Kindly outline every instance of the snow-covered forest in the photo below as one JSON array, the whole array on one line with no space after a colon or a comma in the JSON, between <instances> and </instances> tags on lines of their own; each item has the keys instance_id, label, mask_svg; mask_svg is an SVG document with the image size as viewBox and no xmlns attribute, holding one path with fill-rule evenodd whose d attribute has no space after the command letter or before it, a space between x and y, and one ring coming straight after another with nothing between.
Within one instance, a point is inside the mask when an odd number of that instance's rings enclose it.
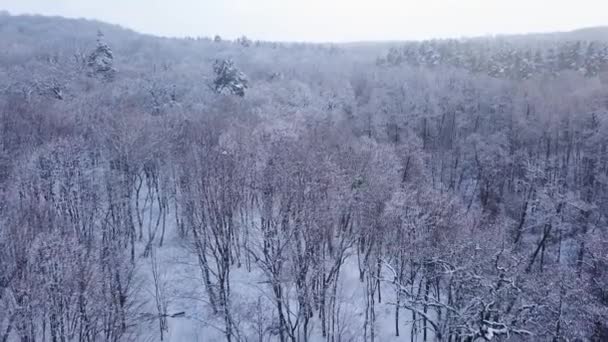
<instances>
[{"instance_id":1,"label":"snow-covered forest","mask_svg":"<svg viewBox=\"0 0 608 342\"><path fill-rule=\"evenodd\" d=\"M563 33L409 42L330 44L278 43L241 38L160 38L93 21L0 14L0 342L137 341L319 342L448 341L608 341L608 28L599 28Z\"/></svg>"}]
</instances>

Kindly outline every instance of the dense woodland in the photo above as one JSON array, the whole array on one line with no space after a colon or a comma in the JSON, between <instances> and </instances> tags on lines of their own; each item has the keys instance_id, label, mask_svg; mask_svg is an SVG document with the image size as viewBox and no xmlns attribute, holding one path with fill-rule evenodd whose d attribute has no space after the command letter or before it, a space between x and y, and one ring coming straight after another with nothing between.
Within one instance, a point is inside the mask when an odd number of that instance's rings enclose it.
<instances>
[{"instance_id":1,"label":"dense woodland","mask_svg":"<svg viewBox=\"0 0 608 342\"><path fill-rule=\"evenodd\" d=\"M556 34L400 43L313 44L260 42L242 37L235 41L206 38L171 39L148 36L99 22L1 14L0 19L0 342L69 341L135 341L144 326L158 332L157 341L172 328L172 317L195 315L169 306L167 282L160 281L157 259L173 232L191 256L198 281L196 290L212 325L225 341L383 341L387 334L404 341L607 341L608 333L608 40L608 29ZM346 268L356 271L362 301L361 324L347 324L339 297ZM250 312L236 294L235 274L247 274L263 292Z\"/></svg>"}]
</instances>

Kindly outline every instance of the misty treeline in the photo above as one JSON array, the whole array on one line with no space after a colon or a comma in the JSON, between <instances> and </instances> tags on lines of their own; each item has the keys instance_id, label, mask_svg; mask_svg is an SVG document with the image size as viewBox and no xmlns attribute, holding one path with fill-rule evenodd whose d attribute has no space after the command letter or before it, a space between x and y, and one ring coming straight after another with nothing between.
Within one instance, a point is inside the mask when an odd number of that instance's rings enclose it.
<instances>
[{"instance_id":1,"label":"misty treeline","mask_svg":"<svg viewBox=\"0 0 608 342\"><path fill-rule=\"evenodd\" d=\"M492 77L509 78L519 80L525 80L538 75L556 76L563 72L576 71L588 77L594 77L608 67L608 40L576 40L538 41L531 38L526 39L504 38L498 38L481 38L466 40L436 40L408 43L400 47L392 47L385 57L380 57L376 60L378 65L396 65L405 64L430 68L447 65L467 70L474 73L484 73Z\"/></svg>"},{"instance_id":2,"label":"misty treeline","mask_svg":"<svg viewBox=\"0 0 608 342\"><path fill-rule=\"evenodd\" d=\"M50 18L0 16L0 341L119 341L136 339L137 326L153 320L161 333L167 330L167 304L162 283L154 285L155 312L146 312L138 268L151 262L155 281L159 271L155 258L172 226L195 258L204 299L226 341L308 341L314 329L327 341L378 341L379 305L390 305L391 334L424 341L542 341L607 340L608 320L608 82L602 72L591 75L574 70L519 79L489 77L448 63L435 65L377 65L376 57L386 55L387 45L352 46L229 42L217 39L168 39L148 37L98 23ZM338 285L348 259L356 268L364 296L363 324L355 326L345 323ZM256 310L245 311L233 294L232 272L249 271L268 296L260 296ZM491 53L495 47L490 40L483 45Z\"/></svg>"}]
</instances>

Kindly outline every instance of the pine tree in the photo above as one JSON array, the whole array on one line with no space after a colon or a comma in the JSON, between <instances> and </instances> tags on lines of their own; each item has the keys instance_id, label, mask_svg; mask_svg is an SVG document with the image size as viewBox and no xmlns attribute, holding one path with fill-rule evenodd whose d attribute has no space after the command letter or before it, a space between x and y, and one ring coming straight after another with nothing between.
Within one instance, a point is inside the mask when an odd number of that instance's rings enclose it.
<instances>
[{"instance_id":1,"label":"pine tree","mask_svg":"<svg viewBox=\"0 0 608 342\"><path fill-rule=\"evenodd\" d=\"M236 39L236 42L240 45L244 47L250 47L252 43L252 41L248 38L246 36L242 36L242 37Z\"/></svg>"},{"instance_id":2,"label":"pine tree","mask_svg":"<svg viewBox=\"0 0 608 342\"><path fill-rule=\"evenodd\" d=\"M560 66L560 58L556 52L556 50L552 48L550 48L547 52L547 54L545 58L545 71L552 75L552 76L556 76L559 74Z\"/></svg>"},{"instance_id":3,"label":"pine tree","mask_svg":"<svg viewBox=\"0 0 608 342\"><path fill-rule=\"evenodd\" d=\"M243 97L245 95L245 91L248 87L248 81L244 73L243 73L234 66L234 62L231 60L216 60L213 66L213 69L216 76L213 83L214 90L218 93L229 92L229 93Z\"/></svg>"},{"instance_id":4,"label":"pine tree","mask_svg":"<svg viewBox=\"0 0 608 342\"><path fill-rule=\"evenodd\" d=\"M597 43L591 42L588 46L585 55L584 67L585 71L585 76L590 77L596 76L599 72L601 67L601 58L600 51L597 46Z\"/></svg>"},{"instance_id":5,"label":"pine tree","mask_svg":"<svg viewBox=\"0 0 608 342\"><path fill-rule=\"evenodd\" d=\"M403 60L403 59L402 55L398 49L393 47L389 51L387 55L386 60L390 66L391 65L396 66L401 64Z\"/></svg>"},{"instance_id":6,"label":"pine tree","mask_svg":"<svg viewBox=\"0 0 608 342\"><path fill-rule=\"evenodd\" d=\"M535 74L544 73L546 69L541 50L536 50L534 56L532 65L533 73Z\"/></svg>"},{"instance_id":7,"label":"pine tree","mask_svg":"<svg viewBox=\"0 0 608 342\"><path fill-rule=\"evenodd\" d=\"M87 65L89 69L89 76L95 76L100 77L108 81L113 79L116 71L113 67L113 53L109 46L105 42L103 33L100 31L98 31L97 46L95 50L90 54L87 60Z\"/></svg>"},{"instance_id":8,"label":"pine tree","mask_svg":"<svg viewBox=\"0 0 608 342\"><path fill-rule=\"evenodd\" d=\"M527 50L523 55L518 57L518 68L517 72L520 79L528 79L533 76L534 70L534 66L533 55L531 50Z\"/></svg>"}]
</instances>

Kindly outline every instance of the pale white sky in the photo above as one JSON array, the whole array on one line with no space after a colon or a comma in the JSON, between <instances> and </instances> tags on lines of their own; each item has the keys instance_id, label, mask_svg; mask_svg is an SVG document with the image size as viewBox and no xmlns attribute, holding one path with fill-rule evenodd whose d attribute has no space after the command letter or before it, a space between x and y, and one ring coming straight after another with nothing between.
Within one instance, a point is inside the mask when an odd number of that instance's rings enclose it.
<instances>
[{"instance_id":1,"label":"pale white sky","mask_svg":"<svg viewBox=\"0 0 608 342\"><path fill-rule=\"evenodd\" d=\"M211 36L218 34L226 38L234 38L243 34L253 39L288 41L345 41L421 39L485 35L490 34L562 31L591 26L608 25L608 0L0 0L0 8L15 14L30 13L92 18L121 25L141 32L167 36Z\"/></svg>"}]
</instances>

